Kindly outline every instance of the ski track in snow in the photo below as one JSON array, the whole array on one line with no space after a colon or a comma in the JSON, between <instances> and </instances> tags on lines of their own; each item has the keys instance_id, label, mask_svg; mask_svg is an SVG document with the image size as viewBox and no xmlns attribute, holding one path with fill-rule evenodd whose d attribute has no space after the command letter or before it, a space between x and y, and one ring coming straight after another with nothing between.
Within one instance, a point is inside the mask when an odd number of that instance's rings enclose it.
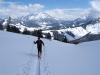
<instances>
[{"instance_id":1,"label":"ski track in snow","mask_svg":"<svg viewBox=\"0 0 100 75\"><path fill-rule=\"evenodd\" d=\"M41 70L41 75L50 75L50 73L48 63L46 60L46 50L50 44L50 42L47 44L46 44L43 50L41 61L41 64L43 64L43 67L41 67L42 69L41 68L42 72Z\"/></svg>"},{"instance_id":2,"label":"ski track in snow","mask_svg":"<svg viewBox=\"0 0 100 75\"><path fill-rule=\"evenodd\" d=\"M45 45L43 49L42 56L43 57L39 58L38 57L35 53L34 51L34 55L31 51L30 55L26 61L25 64L23 64L17 67L19 67L18 73L14 75L50 75L50 73L47 61L46 60L46 53L45 46L47 49L47 45L48 47L50 43L49 43ZM42 63L42 68L41 66Z\"/></svg>"}]
</instances>

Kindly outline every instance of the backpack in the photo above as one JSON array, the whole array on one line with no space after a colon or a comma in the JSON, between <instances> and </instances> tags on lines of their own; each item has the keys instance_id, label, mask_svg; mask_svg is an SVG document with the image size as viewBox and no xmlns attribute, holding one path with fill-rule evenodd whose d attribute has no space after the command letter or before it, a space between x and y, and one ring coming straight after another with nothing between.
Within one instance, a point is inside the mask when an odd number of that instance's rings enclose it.
<instances>
[{"instance_id":1,"label":"backpack","mask_svg":"<svg viewBox=\"0 0 100 75\"><path fill-rule=\"evenodd\" d=\"M41 45L41 40L38 40L38 45Z\"/></svg>"}]
</instances>

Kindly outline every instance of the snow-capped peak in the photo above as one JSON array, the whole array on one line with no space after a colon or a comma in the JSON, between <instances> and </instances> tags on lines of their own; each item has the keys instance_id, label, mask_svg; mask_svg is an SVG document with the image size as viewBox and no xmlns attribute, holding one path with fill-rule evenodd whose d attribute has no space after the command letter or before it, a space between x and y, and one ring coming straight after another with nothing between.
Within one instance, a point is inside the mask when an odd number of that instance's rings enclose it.
<instances>
[{"instance_id":1,"label":"snow-capped peak","mask_svg":"<svg viewBox=\"0 0 100 75\"><path fill-rule=\"evenodd\" d=\"M40 12L41 13L35 14L30 14L26 16L30 19L28 20L37 20L41 19L52 18L49 14Z\"/></svg>"}]
</instances>

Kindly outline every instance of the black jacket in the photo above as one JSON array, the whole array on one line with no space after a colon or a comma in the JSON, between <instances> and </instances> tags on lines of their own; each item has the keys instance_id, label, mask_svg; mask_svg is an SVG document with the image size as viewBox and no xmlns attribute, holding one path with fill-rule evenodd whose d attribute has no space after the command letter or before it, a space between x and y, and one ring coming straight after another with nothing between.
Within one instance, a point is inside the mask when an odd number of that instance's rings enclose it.
<instances>
[{"instance_id":1,"label":"black jacket","mask_svg":"<svg viewBox=\"0 0 100 75\"><path fill-rule=\"evenodd\" d=\"M33 43L37 44L37 47L40 48L42 47L42 43L44 46L44 44L42 40L37 40L37 41Z\"/></svg>"}]
</instances>

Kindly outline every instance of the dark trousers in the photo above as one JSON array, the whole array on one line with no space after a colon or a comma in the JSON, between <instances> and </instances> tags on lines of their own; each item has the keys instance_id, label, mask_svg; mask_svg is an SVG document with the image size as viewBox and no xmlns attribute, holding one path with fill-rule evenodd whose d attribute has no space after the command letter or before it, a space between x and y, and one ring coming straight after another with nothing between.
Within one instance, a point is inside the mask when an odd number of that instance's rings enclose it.
<instances>
[{"instance_id":1,"label":"dark trousers","mask_svg":"<svg viewBox=\"0 0 100 75\"><path fill-rule=\"evenodd\" d=\"M38 56L40 52L41 54L42 52L42 47L38 47Z\"/></svg>"}]
</instances>

